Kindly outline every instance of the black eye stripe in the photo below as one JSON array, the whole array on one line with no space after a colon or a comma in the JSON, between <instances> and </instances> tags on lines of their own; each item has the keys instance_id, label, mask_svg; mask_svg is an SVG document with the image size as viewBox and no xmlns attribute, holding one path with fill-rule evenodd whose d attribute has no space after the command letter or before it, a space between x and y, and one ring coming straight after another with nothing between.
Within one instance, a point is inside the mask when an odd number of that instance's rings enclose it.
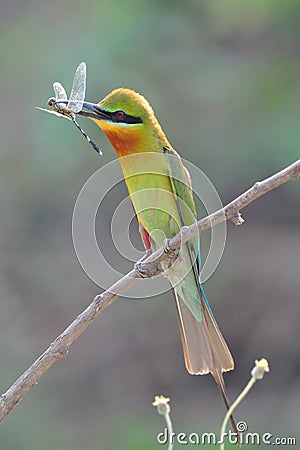
<instances>
[{"instance_id":1,"label":"black eye stripe","mask_svg":"<svg viewBox=\"0 0 300 450\"><path fill-rule=\"evenodd\" d=\"M107 111L105 111L105 113L107 117L107 119L113 122L118 123L137 124L142 123L142 119L139 117L132 116L125 113L124 111L119 110L115 112ZM123 116L122 117L118 117L119 114L121 116L120 112L123 112Z\"/></svg>"}]
</instances>

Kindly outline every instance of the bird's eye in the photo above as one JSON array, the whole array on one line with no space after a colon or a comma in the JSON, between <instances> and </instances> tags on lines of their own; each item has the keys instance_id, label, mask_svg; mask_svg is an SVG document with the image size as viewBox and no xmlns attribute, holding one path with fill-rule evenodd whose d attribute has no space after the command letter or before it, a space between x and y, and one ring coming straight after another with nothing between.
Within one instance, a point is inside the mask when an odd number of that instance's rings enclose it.
<instances>
[{"instance_id":1,"label":"bird's eye","mask_svg":"<svg viewBox=\"0 0 300 450\"><path fill-rule=\"evenodd\" d=\"M122 110L118 111L115 113L116 118L119 119L123 119L125 114L124 111L120 111Z\"/></svg>"}]
</instances>

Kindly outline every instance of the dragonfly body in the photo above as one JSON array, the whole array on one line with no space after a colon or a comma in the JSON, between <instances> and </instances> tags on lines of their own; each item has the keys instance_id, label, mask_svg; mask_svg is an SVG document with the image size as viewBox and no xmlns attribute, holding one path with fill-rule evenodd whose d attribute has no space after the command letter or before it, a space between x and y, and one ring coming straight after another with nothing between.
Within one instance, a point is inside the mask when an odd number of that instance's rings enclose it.
<instances>
[{"instance_id":1,"label":"dragonfly body","mask_svg":"<svg viewBox=\"0 0 300 450\"><path fill-rule=\"evenodd\" d=\"M48 100L48 104L53 110L54 111L60 115L62 115L70 119L71 120L76 117L73 111L66 108L67 105L58 102L57 99L52 97ZM61 105L65 106L64 109Z\"/></svg>"}]
</instances>

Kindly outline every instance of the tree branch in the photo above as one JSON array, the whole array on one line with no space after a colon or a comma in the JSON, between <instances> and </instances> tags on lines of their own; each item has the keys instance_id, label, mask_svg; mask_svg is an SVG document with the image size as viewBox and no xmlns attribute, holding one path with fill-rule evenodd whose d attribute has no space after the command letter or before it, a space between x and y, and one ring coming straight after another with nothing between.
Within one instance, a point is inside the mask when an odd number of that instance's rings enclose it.
<instances>
[{"instance_id":1,"label":"tree branch","mask_svg":"<svg viewBox=\"0 0 300 450\"><path fill-rule=\"evenodd\" d=\"M71 345L100 314L121 295L136 283L141 277L141 268L143 275L150 277L158 273L160 263L170 257L166 252L164 248L160 248L138 264L139 271L135 268L117 282L109 289L101 294L96 296L90 304L46 350L15 382L0 398L0 424L26 394L35 386L44 373L58 360L66 356ZM204 218L189 227L183 227L177 235L168 241L168 246L172 249L176 250L185 242L221 222L231 220L239 226L244 222L239 212L249 204L269 191L285 183L294 179L300 175L300 159L281 171L262 181L257 183L223 208Z\"/></svg>"}]
</instances>

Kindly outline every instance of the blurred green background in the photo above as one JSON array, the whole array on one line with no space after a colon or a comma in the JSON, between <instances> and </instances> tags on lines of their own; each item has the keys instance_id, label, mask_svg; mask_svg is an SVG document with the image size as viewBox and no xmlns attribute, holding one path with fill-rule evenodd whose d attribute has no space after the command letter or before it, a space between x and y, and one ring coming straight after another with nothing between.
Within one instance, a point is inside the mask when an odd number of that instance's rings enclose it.
<instances>
[{"instance_id":1,"label":"blurred green background","mask_svg":"<svg viewBox=\"0 0 300 450\"><path fill-rule=\"evenodd\" d=\"M97 169L116 157L106 138L95 125L83 118L79 121L104 152L99 158L70 123L39 112L34 106L44 106L52 93L52 81L59 80L69 89L75 68L80 61L86 61L88 69L87 100L98 101L112 89L121 86L133 88L148 98L171 142L181 155L201 168L214 184L225 203L252 185L299 158L300 136L300 2L292 0L216 0L72 1L2 0L0 7L0 98L1 102L0 207L0 342L0 389L3 393L12 383L89 302L99 289L86 275L77 261L72 242L71 225L73 207L83 184ZM212 377L189 377L184 367L173 297L169 294L150 300L122 300L114 303L84 334L72 347L67 358L55 364L0 427L0 449L6 450L156 449L155 435L165 426L151 405L154 395L162 393L171 397L175 431L218 431L225 410ZM299 428L299 218L299 180L273 191L244 210L245 224L239 228L229 223L227 244L221 264L205 287L221 327L235 358L236 371L225 376L231 398L235 397L247 381L255 359L265 355L270 361L271 373L258 384L237 411L236 418L247 422L250 431L269 432L277 436L296 436ZM112 212L107 204L98 238L109 240L109 219ZM124 272L133 265L124 263Z\"/></svg>"}]
</instances>

